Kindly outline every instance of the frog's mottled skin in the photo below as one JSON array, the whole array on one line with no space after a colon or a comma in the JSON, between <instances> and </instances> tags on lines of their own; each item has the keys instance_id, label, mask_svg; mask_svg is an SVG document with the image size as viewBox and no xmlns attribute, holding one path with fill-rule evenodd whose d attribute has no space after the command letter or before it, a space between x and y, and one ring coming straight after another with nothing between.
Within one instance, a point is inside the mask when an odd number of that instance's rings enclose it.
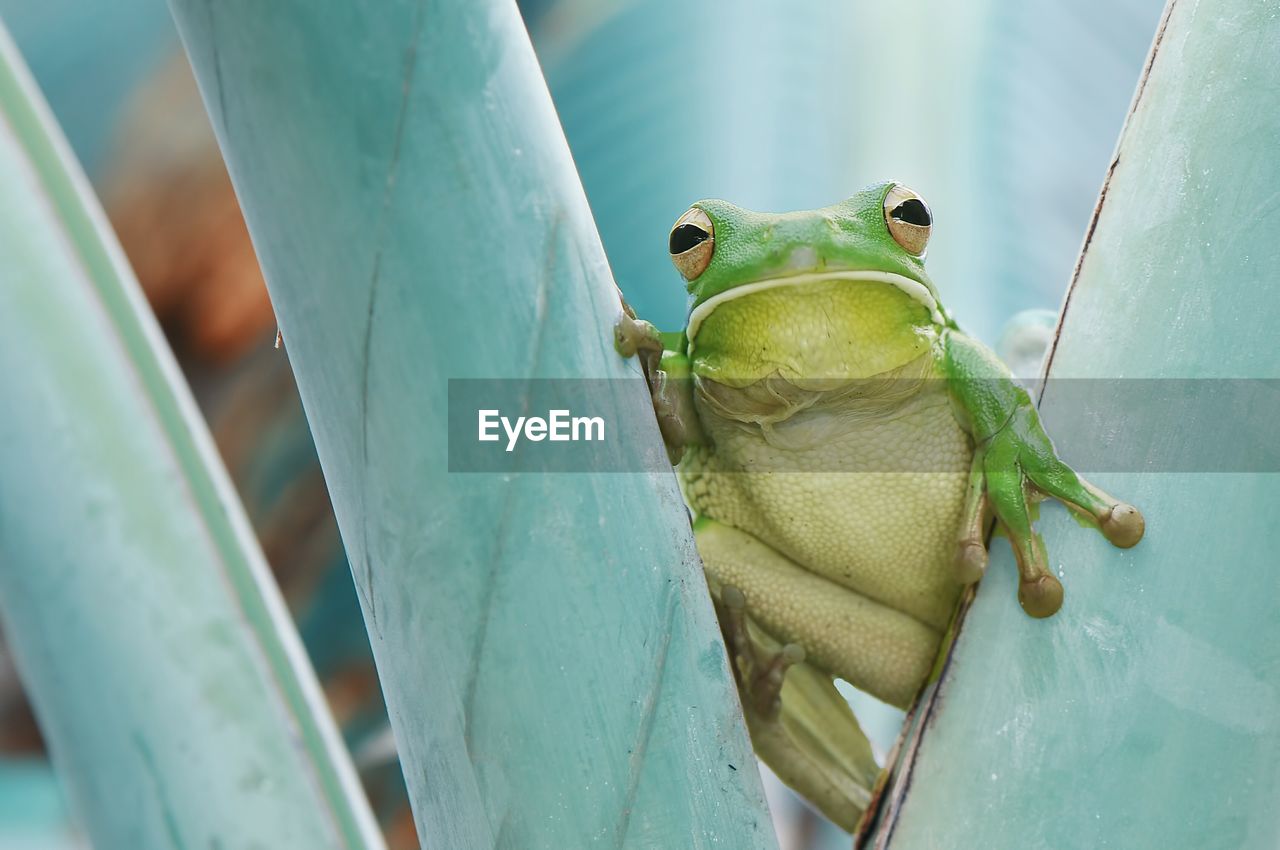
<instances>
[{"instance_id":1,"label":"frog's mottled skin","mask_svg":"<svg viewBox=\"0 0 1280 850\"><path fill-rule=\"evenodd\" d=\"M896 706L908 707L931 671L964 584L978 580L986 566L985 536L993 514L1009 534L1022 576L1019 600L1032 616L1049 616L1061 605L1062 587L1047 569L1044 547L1031 526L1028 503L1045 495L1059 498L1097 524L1116 545L1131 546L1142 536L1142 515L1081 480L1057 458L1028 396L991 352L961 332L940 305L921 258L898 242L895 204L911 192L885 182L827 209L780 215L752 213L721 201L700 201L691 211L708 227L707 238L676 260L688 279L693 303L688 331L664 351L653 328L628 314L619 325L620 349L645 354L657 410L695 520L697 543L733 654L746 717L757 750L781 777L848 829L867 806L878 769L851 713L831 682L836 676ZM928 227L907 232L926 239Z\"/></svg>"}]
</instances>

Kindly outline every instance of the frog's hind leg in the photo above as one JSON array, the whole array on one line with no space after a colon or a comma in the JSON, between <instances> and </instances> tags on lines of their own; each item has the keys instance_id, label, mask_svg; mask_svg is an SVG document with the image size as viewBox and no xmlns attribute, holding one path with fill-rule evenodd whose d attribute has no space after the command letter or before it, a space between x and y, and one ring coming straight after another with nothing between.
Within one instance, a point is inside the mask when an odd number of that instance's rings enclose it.
<instances>
[{"instance_id":1,"label":"frog's hind leg","mask_svg":"<svg viewBox=\"0 0 1280 850\"><path fill-rule=\"evenodd\" d=\"M797 643L805 649L806 661L889 704L904 709L910 705L931 670L942 636L940 630L809 570L751 534L703 516L694 524L697 546L713 590L731 586L745 594L746 616L782 644Z\"/></svg>"},{"instance_id":2,"label":"frog's hind leg","mask_svg":"<svg viewBox=\"0 0 1280 850\"><path fill-rule=\"evenodd\" d=\"M940 637L923 624L808 571L748 533L701 517L695 526L697 540L730 654L747 724L757 753L783 781L843 828L853 831L872 799L879 772L868 741L847 702L835 687L831 671L879 698L908 703L926 677Z\"/></svg>"},{"instance_id":3,"label":"frog's hind leg","mask_svg":"<svg viewBox=\"0 0 1280 850\"><path fill-rule=\"evenodd\" d=\"M804 650L797 644L782 646L745 615L745 596L735 586L719 587L717 611L734 666L745 718L755 751L777 776L845 830L853 832L871 802L879 771L868 741L845 699L837 692L832 678L804 661Z\"/></svg>"}]
</instances>

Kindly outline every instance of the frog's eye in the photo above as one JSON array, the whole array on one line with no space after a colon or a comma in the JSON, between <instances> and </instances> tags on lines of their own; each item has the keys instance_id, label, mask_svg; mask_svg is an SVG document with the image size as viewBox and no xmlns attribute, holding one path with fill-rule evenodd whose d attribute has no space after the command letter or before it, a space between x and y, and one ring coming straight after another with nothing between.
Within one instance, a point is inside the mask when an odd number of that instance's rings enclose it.
<instances>
[{"instance_id":1,"label":"frog's eye","mask_svg":"<svg viewBox=\"0 0 1280 850\"><path fill-rule=\"evenodd\" d=\"M887 194L884 201L884 215L888 230L898 244L909 253L916 256L923 256L930 236L933 219L927 204L913 190L901 185L895 185Z\"/></svg>"},{"instance_id":2,"label":"frog's eye","mask_svg":"<svg viewBox=\"0 0 1280 850\"><path fill-rule=\"evenodd\" d=\"M676 221L669 235L669 249L673 264L686 280L693 280L704 272L711 261L714 249L714 227L709 217L702 209L695 207L687 211Z\"/></svg>"}]
</instances>

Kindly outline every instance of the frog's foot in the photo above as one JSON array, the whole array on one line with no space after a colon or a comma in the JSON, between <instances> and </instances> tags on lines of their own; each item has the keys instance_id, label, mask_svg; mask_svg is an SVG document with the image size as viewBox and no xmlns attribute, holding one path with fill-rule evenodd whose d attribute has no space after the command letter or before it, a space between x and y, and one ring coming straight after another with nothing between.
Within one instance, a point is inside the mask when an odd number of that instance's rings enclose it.
<instances>
[{"instance_id":1,"label":"frog's foot","mask_svg":"<svg viewBox=\"0 0 1280 850\"><path fill-rule=\"evenodd\" d=\"M615 325L614 332L616 350L626 359L643 352L652 355L655 362L661 356L664 347L660 333L655 326L646 321L638 319L634 311L619 292L623 313Z\"/></svg>"},{"instance_id":2,"label":"frog's foot","mask_svg":"<svg viewBox=\"0 0 1280 850\"><path fill-rule=\"evenodd\" d=\"M1046 496L1058 499L1077 512L1092 520L1111 544L1125 549L1141 541L1145 528L1143 516L1134 506L1119 501L1080 477L1060 460L1041 429L1033 409L1018 409L1008 424L975 452L968 503L957 563L962 578L979 578L986 562L985 548L979 556L975 543L980 545L988 508L1009 536L1020 574L1019 600L1026 612L1033 617L1048 617L1060 609L1063 599L1063 586L1049 571L1044 543L1032 526L1029 503Z\"/></svg>"},{"instance_id":3,"label":"frog's foot","mask_svg":"<svg viewBox=\"0 0 1280 850\"><path fill-rule=\"evenodd\" d=\"M777 650L767 648L751 640L746 626L746 596L737 587L727 586L721 589L720 602L722 627L735 665L735 673L745 708L764 721L776 721L781 709L781 692L787 669L805 660L805 651L799 644L790 643Z\"/></svg>"}]
</instances>

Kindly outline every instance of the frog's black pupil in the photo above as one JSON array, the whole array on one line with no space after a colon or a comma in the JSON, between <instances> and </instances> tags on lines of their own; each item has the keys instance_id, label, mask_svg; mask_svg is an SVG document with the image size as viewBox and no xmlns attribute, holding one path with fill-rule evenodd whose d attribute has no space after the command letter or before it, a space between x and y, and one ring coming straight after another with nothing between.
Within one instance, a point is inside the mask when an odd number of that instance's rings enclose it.
<instances>
[{"instance_id":1,"label":"frog's black pupil","mask_svg":"<svg viewBox=\"0 0 1280 850\"><path fill-rule=\"evenodd\" d=\"M926 227L931 225L931 217L927 206L919 199L913 198L904 201L895 207L890 214L892 218L909 224Z\"/></svg>"},{"instance_id":2,"label":"frog's black pupil","mask_svg":"<svg viewBox=\"0 0 1280 850\"><path fill-rule=\"evenodd\" d=\"M672 255L681 254L708 239L710 234L697 225L686 223L673 229L669 238L669 250Z\"/></svg>"}]
</instances>

